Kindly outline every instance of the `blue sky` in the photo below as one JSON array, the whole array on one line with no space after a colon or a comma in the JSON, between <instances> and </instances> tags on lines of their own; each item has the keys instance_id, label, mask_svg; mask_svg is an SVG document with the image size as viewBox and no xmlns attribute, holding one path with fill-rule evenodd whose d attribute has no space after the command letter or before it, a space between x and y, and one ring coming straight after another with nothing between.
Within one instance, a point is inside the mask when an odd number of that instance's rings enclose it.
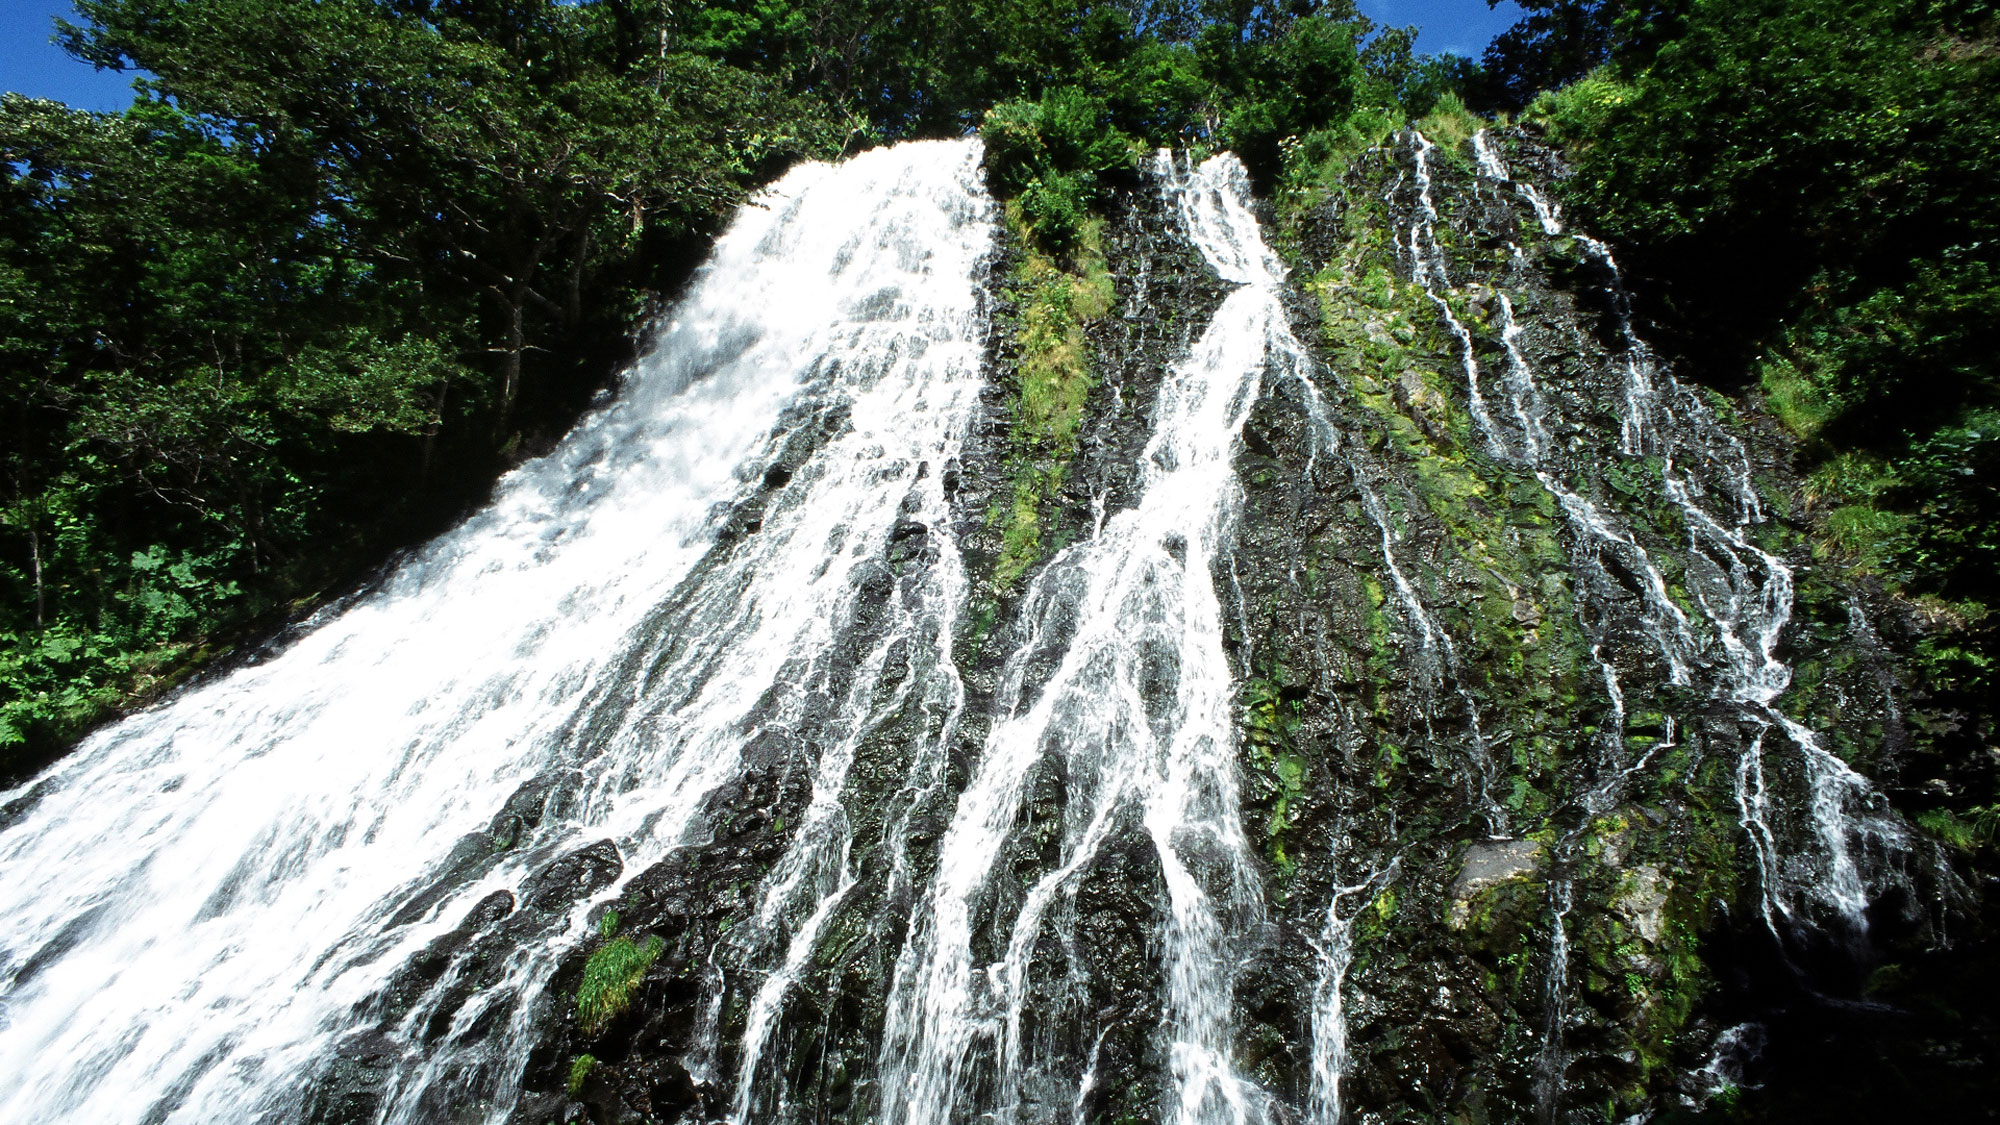
<instances>
[{"instance_id":1,"label":"blue sky","mask_svg":"<svg viewBox=\"0 0 2000 1125\"><path fill-rule=\"evenodd\" d=\"M131 75L98 71L67 56L49 41L54 33L53 21L56 16L74 17L70 0L0 0L0 89L64 101L76 107L97 110L120 110L131 102Z\"/></svg>"},{"instance_id":2,"label":"blue sky","mask_svg":"<svg viewBox=\"0 0 2000 1125\"><path fill-rule=\"evenodd\" d=\"M131 101L130 75L98 71L65 55L50 42L55 17L72 15L71 0L0 0L0 89L64 101L79 108L110 111L122 108ZM1421 52L1449 51L1477 57L1491 39L1518 19L1521 12L1511 0L1504 0L1499 9L1489 9L1485 0L1359 0L1360 9L1370 18L1389 25L1415 24L1422 28L1416 45Z\"/></svg>"},{"instance_id":3,"label":"blue sky","mask_svg":"<svg viewBox=\"0 0 2000 1125\"><path fill-rule=\"evenodd\" d=\"M1496 8L1489 8L1485 0L1357 0L1364 15L1380 23L1395 26L1415 24L1421 28L1416 49L1421 53L1449 52L1478 58L1492 39L1518 21L1524 13L1512 0L1503 0Z\"/></svg>"}]
</instances>

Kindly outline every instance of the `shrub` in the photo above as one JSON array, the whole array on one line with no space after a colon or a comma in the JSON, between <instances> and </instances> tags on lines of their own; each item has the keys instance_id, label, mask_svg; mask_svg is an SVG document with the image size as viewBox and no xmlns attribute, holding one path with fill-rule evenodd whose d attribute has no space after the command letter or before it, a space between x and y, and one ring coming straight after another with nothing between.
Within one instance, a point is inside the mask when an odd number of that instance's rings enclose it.
<instances>
[{"instance_id":1,"label":"shrub","mask_svg":"<svg viewBox=\"0 0 2000 1125\"><path fill-rule=\"evenodd\" d=\"M1446 92L1437 98L1430 112L1418 123L1418 127L1447 154L1456 154L1471 137L1486 123L1470 112L1455 92Z\"/></svg>"},{"instance_id":2,"label":"shrub","mask_svg":"<svg viewBox=\"0 0 2000 1125\"><path fill-rule=\"evenodd\" d=\"M1601 68L1558 90L1545 91L1534 98L1523 112L1522 121L1542 127L1551 138L1567 144L1584 142L1600 132L1611 115L1634 98L1635 88L1612 78L1608 68Z\"/></svg>"},{"instance_id":3,"label":"shrub","mask_svg":"<svg viewBox=\"0 0 2000 1125\"><path fill-rule=\"evenodd\" d=\"M1041 108L1040 103L1023 99L1012 99L995 105L984 114L980 131L985 148L984 160L993 191L1000 196L1017 196L1048 163L1048 152L1041 133Z\"/></svg>"},{"instance_id":4,"label":"shrub","mask_svg":"<svg viewBox=\"0 0 2000 1125\"><path fill-rule=\"evenodd\" d=\"M1074 248L1098 193L1098 177L1102 173L1130 162L1138 142L1109 124L1110 108L1103 98L1071 85L1047 89L1039 100L1013 99L996 105L984 115L981 132L986 146L985 161L993 191L1004 199L1019 199L1033 238L1045 249L1062 254Z\"/></svg>"},{"instance_id":5,"label":"shrub","mask_svg":"<svg viewBox=\"0 0 2000 1125\"><path fill-rule=\"evenodd\" d=\"M1034 238L1050 252L1063 253L1073 249L1089 215L1090 198L1094 195L1096 186L1094 177L1064 174L1051 171L1029 183L1020 196L1021 206Z\"/></svg>"}]
</instances>

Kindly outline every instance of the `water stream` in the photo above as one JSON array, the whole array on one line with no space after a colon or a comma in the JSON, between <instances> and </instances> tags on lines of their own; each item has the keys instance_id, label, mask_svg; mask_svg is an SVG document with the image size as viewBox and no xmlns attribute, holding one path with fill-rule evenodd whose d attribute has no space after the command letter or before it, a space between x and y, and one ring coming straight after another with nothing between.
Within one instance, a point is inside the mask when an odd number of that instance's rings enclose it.
<instances>
[{"instance_id":1,"label":"water stream","mask_svg":"<svg viewBox=\"0 0 2000 1125\"><path fill-rule=\"evenodd\" d=\"M763 913L773 917L839 887L842 876L840 820L830 805L890 651L883 644L853 668L831 646L862 605L870 569L899 525L939 528L938 468L953 454L981 382L982 270L992 234L973 141L880 149L839 166L804 165L743 211L616 400L588 418L556 451L505 478L491 507L407 560L375 590L330 614L279 654L101 732L23 794L0 847L0 1120L207 1122L296 1115L301 1079L358 1012L371 1011L398 968L489 901L501 912L539 902L538 872L584 845L607 839L627 877L683 840L703 796L729 776L758 735L802 725L824 695L849 702L810 742L815 801ZM434 1120L439 1103L505 1116L553 958L586 930L589 901L558 909L505 965L503 979L471 990L447 977L390 1033L411 1053L381 1111L387 1121ZM901 626L932 669L957 599L955 553L943 549L904 593ZM545 794L504 841L485 831L525 786ZM730 514L755 499L762 530L731 548L717 545ZM903 690L928 693L942 720L952 705L950 676L918 671ZM504 1025L501 1050L463 1033Z\"/></svg>"},{"instance_id":2,"label":"water stream","mask_svg":"<svg viewBox=\"0 0 2000 1125\"><path fill-rule=\"evenodd\" d=\"M1688 591L1720 648L1721 694L1738 704L1755 730L1743 750L1738 801L1762 874L1762 909L1767 920L1792 916L1785 876L1777 868L1761 759L1766 734L1775 728L1801 753L1812 796L1809 818L1818 844L1817 877L1804 886L1856 932L1866 929L1865 909L1872 896L1852 850L1857 841L1890 853L1906 847L1904 831L1866 780L1821 745L1818 735L1777 709L1776 700L1791 684L1791 669L1775 654L1794 604L1791 566L1753 542L1753 528L1764 519L1743 444L1721 428L1695 391L1681 384L1657 362L1634 328L1630 299L1608 247L1594 239L1565 231L1557 212L1531 183L1514 182L1483 132L1473 142L1480 175L1493 182L1511 184L1530 205L1545 233L1575 237L1604 270L1622 348L1617 361L1624 378L1621 444L1626 454L1657 456L1662 493L1681 515L1687 538ZM1603 519L1546 473L1531 418L1541 410L1528 366L1519 351L1511 304L1503 298L1503 332L1524 429L1527 460L1572 515L1572 526L1627 543L1656 589L1659 572L1628 536L1602 529ZM1675 605L1674 636L1656 636L1671 664L1682 670L1699 641ZM1717 514L1717 493L1727 515Z\"/></svg>"},{"instance_id":3,"label":"water stream","mask_svg":"<svg viewBox=\"0 0 2000 1125\"><path fill-rule=\"evenodd\" d=\"M1044 934L1111 840L1141 832L1158 860L1166 894L1159 945L1165 983L1163 1028L1170 1073L1162 1116L1187 1125L1261 1120L1267 1095L1235 1071L1231 970L1242 933L1261 911L1261 895L1238 811L1233 679L1224 649L1213 565L1233 528L1240 496L1231 463L1237 438L1273 354L1289 337L1276 289L1283 272L1257 234L1241 164L1225 155L1184 173L1163 158L1158 173L1198 250L1220 277L1242 286L1228 295L1188 357L1172 369L1161 387L1134 506L1106 517L1096 535L1057 554L1036 577L1023 602L1029 640L1011 657L997 720L940 848L940 864L923 919L896 965L881 1064L888 1122L955 1122L989 1112L1006 1121L1091 1079L1072 1077L1080 1060L1055 1056L1022 1032L1034 958ZM1023 791L1034 768L1059 758L1067 796L1057 862L1013 901L999 898L1009 876L994 866L1007 838L1018 830ZM1001 959L982 964L975 957L975 920L1005 900L1019 904L994 923ZM1028 666L1046 635L1068 638L1059 666L1040 684L1029 681ZM1038 1021L1063 1021L1065 1013L1042 1010Z\"/></svg>"},{"instance_id":4,"label":"water stream","mask_svg":"<svg viewBox=\"0 0 2000 1125\"><path fill-rule=\"evenodd\" d=\"M1483 130L1471 139L1478 177L1493 184L1510 184L1532 210L1545 235L1574 237L1603 269L1621 347L1614 360L1623 377L1620 447L1629 458L1656 457L1662 494L1680 515L1687 536L1686 583L1702 628L1669 596L1661 571L1633 533L1612 523L1599 508L1560 480L1546 425L1548 408L1520 346L1521 330L1509 295L1497 294L1511 411L1520 428L1516 454L1482 411L1473 412L1491 448L1528 467L1564 510L1577 545L1572 552L1579 571L1601 566L1599 551L1612 553L1643 578L1651 634L1675 684L1689 683L1697 663L1718 668L1715 694L1737 705L1750 728L1736 768L1738 809L1760 877L1760 910L1775 936L1780 919L1795 920L1790 900L1795 889L1812 893L1855 933L1865 929L1870 892L1852 847L1859 840L1892 852L1904 846L1902 830L1864 779L1821 745L1817 735L1776 708L1776 700L1791 684L1791 670L1775 653L1793 607L1792 569L1752 540L1754 526L1764 519L1743 444L1720 427L1696 392L1677 382L1636 334L1630 300L1608 246L1566 230L1555 207L1531 184L1514 180ZM1795 888L1786 873L1764 775L1764 749L1771 732L1778 731L1802 754L1811 795L1808 815L1819 853L1809 859L1819 876ZM1548 1014L1537 1100L1544 1121L1558 1114L1563 1068L1562 1015L1567 1006L1569 878L1560 872L1550 879L1553 926L1546 987ZM1591 815L1601 813L1660 747L1630 763L1621 737L1606 740L1605 778L1584 802ZM1615 669L1603 656L1601 626L1592 656L1599 662L1622 736L1624 695ZM1421 173L1429 147L1418 134L1412 155ZM1425 199L1420 229L1434 230L1436 212ZM1477 371L1467 353L1468 395L1477 398ZM1524 261L1520 246L1509 244L1517 267Z\"/></svg>"}]
</instances>

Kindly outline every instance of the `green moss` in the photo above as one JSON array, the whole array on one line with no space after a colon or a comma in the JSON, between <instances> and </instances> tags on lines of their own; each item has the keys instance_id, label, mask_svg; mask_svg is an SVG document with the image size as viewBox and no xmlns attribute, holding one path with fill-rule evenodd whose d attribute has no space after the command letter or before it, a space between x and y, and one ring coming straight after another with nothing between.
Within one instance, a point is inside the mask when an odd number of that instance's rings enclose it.
<instances>
[{"instance_id":1,"label":"green moss","mask_svg":"<svg viewBox=\"0 0 2000 1125\"><path fill-rule=\"evenodd\" d=\"M598 1065L599 1060L587 1053L577 1056L573 1061L569 1070L565 1088L571 1098L578 1096L589 1076Z\"/></svg>"},{"instance_id":2,"label":"green moss","mask_svg":"<svg viewBox=\"0 0 2000 1125\"><path fill-rule=\"evenodd\" d=\"M975 598L966 619L967 623L964 642L960 651L967 666L975 665L999 618L999 602L989 594Z\"/></svg>"},{"instance_id":3,"label":"green moss","mask_svg":"<svg viewBox=\"0 0 2000 1125\"><path fill-rule=\"evenodd\" d=\"M1502 803L1510 810L1531 819L1539 817L1547 811L1549 803L1548 798L1533 786L1528 777L1517 775L1510 779L1510 790Z\"/></svg>"},{"instance_id":4,"label":"green moss","mask_svg":"<svg viewBox=\"0 0 2000 1125\"><path fill-rule=\"evenodd\" d=\"M1395 887L1391 886L1385 888L1375 899L1373 903L1374 912L1379 920L1385 924L1393 918L1399 905L1399 900Z\"/></svg>"},{"instance_id":5,"label":"green moss","mask_svg":"<svg viewBox=\"0 0 2000 1125\"><path fill-rule=\"evenodd\" d=\"M1791 358L1770 358L1759 365L1758 373L1766 404L1784 426L1797 436L1809 440L1818 436L1824 425L1839 413L1839 405L1809 373L1802 370Z\"/></svg>"},{"instance_id":6,"label":"green moss","mask_svg":"<svg viewBox=\"0 0 2000 1125\"><path fill-rule=\"evenodd\" d=\"M1011 585L1025 569L1039 558L1041 545L1040 511L1043 501L1059 487L1059 480L1052 483L1048 475L1026 469L1016 480L1013 502L1005 515L1001 556L995 570L995 583L1003 588Z\"/></svg>"}]
</instances>

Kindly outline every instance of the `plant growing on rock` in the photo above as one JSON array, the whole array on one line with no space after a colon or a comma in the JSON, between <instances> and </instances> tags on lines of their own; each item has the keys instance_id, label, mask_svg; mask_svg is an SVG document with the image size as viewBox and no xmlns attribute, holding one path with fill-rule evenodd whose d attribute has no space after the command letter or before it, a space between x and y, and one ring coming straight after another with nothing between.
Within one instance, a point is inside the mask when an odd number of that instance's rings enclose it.
<instances>
[{"instance_id":1,"label":"plant growing on rock","mask_svg":"<svg viewBox=\"0 0 2000 1125\"><path fill-rule=\"evenodd\" d=\"M642 944L625 935L613 936L619 915L612 911L605 916L600 930L609 940L588 958L577 994L577 1008L579 1023L585 1037L595 1037L628 1009L633 995L647 971L663 952L665 942L656 935L648 936ZM573 1067L570 1080L580 1086L581 1080ZM578 1064L590 1056L580 1056Z\"/></svg>"}]
</instances>

